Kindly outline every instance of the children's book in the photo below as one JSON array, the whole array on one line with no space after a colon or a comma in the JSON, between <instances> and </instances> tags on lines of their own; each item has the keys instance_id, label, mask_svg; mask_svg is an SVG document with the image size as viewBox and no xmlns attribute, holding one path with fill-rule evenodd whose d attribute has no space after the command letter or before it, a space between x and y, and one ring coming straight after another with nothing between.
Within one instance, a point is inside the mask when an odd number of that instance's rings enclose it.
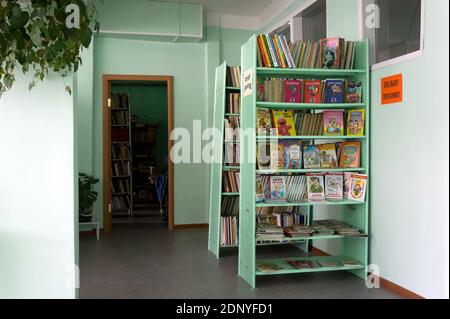
<instances>
[{"instance_id":1,"label":"children's book","mask_svg":"<svg viewBox=\"0 0 450 319\"><path fill-rule=\"evenodd\" d=\"M281 141L279 142L283 145L284 151L284 168L287 169L300 169L301 167L301 142L297 141Z\"/></svg>"},{"instance_id":2,"label":"children's book","mask_svg":"<svg viewBox=\"0 0 450 319\"><path fill-rule=\"evenodd\" d=\"M284 201L287 199L286 190L286 177L284 176L271 176L270 179L270 184L271 200L278 201Z\"/></svg>"},{"instance_id":3,"label":"children's book","mask_svg":"<svg viewBox=\"0 0 450 319\"><path fill-rule=\"evenodd\" d=\"M339 200L343 199L343 174L341 173L326 173L325 176L325 198L328 200Z\"/></svg>"},{"instance_id":4,"label":"children's book","mask_svg":"<svg viewBox=\"0 0 450 319\"><path fill-rule=\"evenodd\" d=\"M262 170L269 169L271 165L270 164L271 154L270 143L258 143L257 148L257 157L258 169Z\"/></svg>"},{"instance_id":5,"label":"children's book","mask_svg":"<svg viewBox=\"0 0 450 319\"><path fill-rule=\"evenodd\" d=\"M276 141L270 143L270 168L271 170L275 170L284 169L285 165L285 155L284 144L282 143L278 143L278 141Z\"/></svg>"},{"instance_id":6,"label":"children's book","mask_svg":"<svg viewBox=\"0 0 450 319\"><path fill-rule=\"evenodd\" d=\"M257 131L258 135L271 135L272 131L272 121L271 114L270 110L263 108L258 108L257 111Z\"/></svg>"},{"instance_id":7,"label":"children's book","mask_svg":"<svg viewBox=\"0 0 450 319\"><path fill-rule=\"evenodd\" d=\"M321 168L334 168L338 167L338 163L336 153L335 146L336 145L331 143L329 144L323 144L318 146L320 154L320 159L321 165L320 163Z\"/></svg>"},{"instance_id":8,"label":"children's book","mask_svg":"<svg viewBox=\"0 0 450 319\"><path fill-rule=\"evenodd\" d=\"M341 151L342 142L336 142L335 144L336 154L338 161L338 163L340 163L340 159Z\"/></svg>"},{"instance_id":9,"label":"children's book","mask_svg":"<svg viewBox=\"0 0 450 319\"><path fill-rule=\"evenodd\" d=\"M365 110L363 109L359 109L357 110L351 110L348 112L347 129L347 135L350 136L363 136L364 134L365 118Z\"/></svg>"},{"instance_id":10,"label":"children's book","mask_svg":"<svg viewBox=\"0 0 450 319\"><path fill-rule=\"evenodd\" d=\"M349 190L348 197L349 200L353 200L363 202L365 201L365 197L367 181L367 175L357 174L352 174L350 180L350 186Z\"/></svg>"},{"instance_id":11,"label":"children's book","mask_svg":"<svg viewBox=\"0 0 450 319\"><path fill-rule=\"evenodd\" d=\"M325 69L339 69L340 65L341 55L341 50L343 50L344 40L339 38L329 38L327 39L322 39L320 42L320 51L321 67Z\"/></svg>"},{"instance_id":12,"label":"children's book","mask_svg":"<svg viewBox=\"0 0 450 319\"><path fill-rule=\"evenodd\" d=\"M351 177L353 173L349 172L345 172L344 174L343 189L343 197L344 199L348 199L350 197L348 196L350 187Z\"/></svg>"},{"instance_id":13,"label":"children's book","mask_svg":"<svg viewBox=\"0 0 450 319\"><path fill-rule=\"evenodd\" d=\"M285 83L285 102L290 103L300 103L301 99L301 80L286 80Z\"/></svg>"},{"instance_id":14,"label":"children's book","mask_svg":"<svg viewBox=\"0 0 450 319\"><path fill-rule=\"evenodd\" d=\"M345 168L359 168L360 166L360 160L361 146L360 142L343 142L341 147L340 166L340 167Z\"/></svg>"},{"instance_id":15,"label":"children's book","mask_svg":"<svg viewBox=\"0 0 450 319\"><path fill-rule=\"evenodd\" d=\"M272 111L274 126L276 130L278 136L296 136L295 125L294 121L293 112L291 111Z\"/></svg>"},{"instance_id":16,"label":"children's book","mask_svg":"<svg viewBox=\"0 0 450 319\"><path fill-rule=\"evenodd\" d=\"M264 82L262 78L258 77L257 80L257 93L256 91L257 97L257 101L265 101L265 87Z\"/></svg>"},{"instance_id":17,"label":"children's book","mask_svg":"<svg viewBox=\"0 0 450 319\"><path fill-rule=\"evenodd\" d=\"M325 89L325 99L324 103L344 103L344 94L343 92L344 80L326 80Z\"/></svg>"},{"instance_id":18,"label":"children's book","mask_svg":"<svg viewBox=\"0 0 450 319\"><path fill-rule=\"evenodd\" d=\"M361 103L362 101L362 83L360 82L349 82L347 83L346 94L346 102L349 103Z\"/></svg>"},{"instance_id":19,"label":"children's book","mask_svg":"<svg viewBox=\"0 0 450 319\"><path fill-rule=\"evenodd\" d=\"M344 115L343 111L324 111L323 114L323 123L324 129L323 134L327 136L340 136L344 135Z\"/></svg>"},{"instance_id":20,"label":"children's book","mask_svg":"<svg viewBox=\"0 0 450 319\"><path fill-rule=\"evenodd\" d=\"M324 179L322 174L307 174L307 181L308 199L314 201L320 201L325 199L324 186Z\"/></svg>"},{"instance_id":21,"label":"children's book","mask_svg":"<svg viewBox=\"0 0 450 319\"><path fill-rule=\"evenodd\" d=\"M265 197L263 185L262 180L260 175L256 176L256 202L263 202L265 199Z\"/></svg>"},{"instance_id":22,"label":"children's book","mask_svg":"<svg viewBox=\"0 0 450 319\"><path fill-rule=\"evenodd\" d=\"M307 103L311 103L316 104L321 102L321 81L319 80L305 80L304 83L304 102Z\"/></svg>"},{"instance_id":23,"label":"children's book","mask_svg":"<svg viewBox=\"0 0 450 319\"><path fill-rule=\"evenodd\" d=\"M321 168L320 153L318 146L316 145L309 145L304 148L304 169L308 169Z\"/></svg>"}]
</instances>

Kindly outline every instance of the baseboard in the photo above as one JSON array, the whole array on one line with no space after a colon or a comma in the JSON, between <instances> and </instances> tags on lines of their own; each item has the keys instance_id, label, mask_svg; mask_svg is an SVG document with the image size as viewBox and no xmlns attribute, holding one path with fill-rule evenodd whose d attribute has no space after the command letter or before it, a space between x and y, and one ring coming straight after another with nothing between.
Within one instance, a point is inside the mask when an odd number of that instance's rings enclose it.
<instances>
[{"instance_id":1,"label":"baseboard","mask_svg":"<svg viewBox=\"0 0 450 319\"><path fill-rule=\"evenodd\" d=\"M415 293L390 281L379 276L373 275L374 276L379 278L380 287L381 287L394 293L404 298L409 299L427 299ZM330 254L313 246L311 250L311 253L316 256L329 256Z\"/></svg>"},{"instance_id":2,"label":"baseboard","mask_svg":"<svg viewBox=\"0 0 450 319\"><path fill-rule=\"evenodd\" d=\"M203 229L208 228L208 224L178 224L173 226L175 230L184 229Z\"/></svg>"}]
</instances>

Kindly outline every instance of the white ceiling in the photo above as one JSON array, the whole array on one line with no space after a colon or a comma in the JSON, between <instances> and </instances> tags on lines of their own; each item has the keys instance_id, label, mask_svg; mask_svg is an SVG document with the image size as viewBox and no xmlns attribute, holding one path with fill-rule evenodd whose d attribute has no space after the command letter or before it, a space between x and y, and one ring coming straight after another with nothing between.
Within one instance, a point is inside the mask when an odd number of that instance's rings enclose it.
<instances>
[{"instance_id":1,"label":"white ceiling","mask_svg":"<svg viewBox=\"0 0 450 319\"><path fill-rule=\"evenodd\" d=\"M231 15L246 16L257 17L261 15L264 11L264 10L277 2L285 2L278 0L180 0L180 2L185 3L203 3L204 7L207 11L211 11L216 12L222 14ZM176 0L154 0L156 1L175 2L179 2Z\"/></svg>"}]
</instances>

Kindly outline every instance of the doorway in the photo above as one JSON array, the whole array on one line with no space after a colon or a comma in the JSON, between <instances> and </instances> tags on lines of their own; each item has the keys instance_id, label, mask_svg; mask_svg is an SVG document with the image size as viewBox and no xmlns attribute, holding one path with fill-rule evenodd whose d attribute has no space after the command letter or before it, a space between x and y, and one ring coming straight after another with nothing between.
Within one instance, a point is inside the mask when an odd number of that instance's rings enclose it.
<instances>
[{"instance_id":1,"label":"doorway","mask_svg":"<svg viewBox=\"0 0 450 319\"><path fill-rule=\"evenodd\" d=\"M169 137L173 127L173 76L118 75L103 75L103 216L105 233L112 232L114 222L167 222L167 228L172 231L174 227L173 198L173 182L174 176L173 163L169 156L172 143Z\"/></svg>"}]
</instances>

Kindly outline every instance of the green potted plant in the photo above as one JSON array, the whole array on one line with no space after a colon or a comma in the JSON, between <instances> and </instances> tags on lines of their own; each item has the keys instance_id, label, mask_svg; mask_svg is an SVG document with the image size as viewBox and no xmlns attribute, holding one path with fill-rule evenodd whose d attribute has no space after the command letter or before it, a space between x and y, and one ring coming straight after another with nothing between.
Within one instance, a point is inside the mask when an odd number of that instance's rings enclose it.
<instances>
[{"instance_id":1,"label":"green potted plant","mask_svg":"<svg viewBox=\"0 0 450 319\"><path fill-rule=\"evenodd\" d=\"M97 198L98 194L99 193L93 190L93 186L99 182L99 180L91 175L88 175L84 173L79 173L79 222L89 222L92 220L93 212L93 205Z\"/></svg>"}]
</instances>

